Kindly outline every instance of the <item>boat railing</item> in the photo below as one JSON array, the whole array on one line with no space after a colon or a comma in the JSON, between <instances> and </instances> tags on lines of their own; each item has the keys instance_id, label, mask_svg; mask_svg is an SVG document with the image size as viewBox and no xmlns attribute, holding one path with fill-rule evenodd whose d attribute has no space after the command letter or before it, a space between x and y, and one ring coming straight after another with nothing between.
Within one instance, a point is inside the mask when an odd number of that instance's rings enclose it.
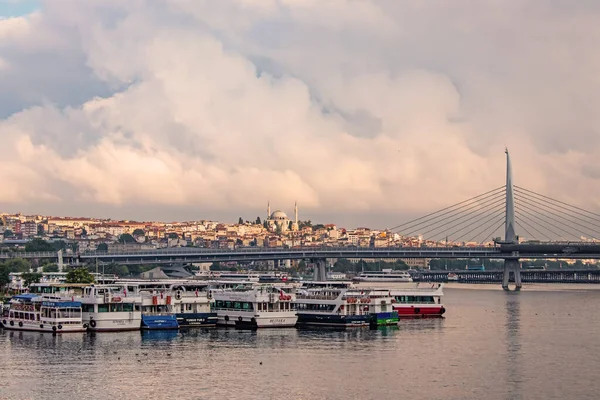
<instances>
[{"instance_id":1,"label":"boat railing","mask_svg":"<svg viewBox=\"0 0 600 400\"><path fill-rule=\"evenodd\" d=\"M335 300L339 297L338 295L334 296L323 295L297 294L296 297L298 299L306 299L325 300Z\"/></svg>"}]
</instances>

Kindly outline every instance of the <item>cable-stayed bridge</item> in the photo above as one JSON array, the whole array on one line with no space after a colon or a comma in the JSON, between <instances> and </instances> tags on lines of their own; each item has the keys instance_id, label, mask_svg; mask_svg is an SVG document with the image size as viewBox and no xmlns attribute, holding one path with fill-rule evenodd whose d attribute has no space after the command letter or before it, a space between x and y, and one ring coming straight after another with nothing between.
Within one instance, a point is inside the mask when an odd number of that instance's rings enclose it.
<instances>
[{"instance_id":1,"label":"cable-stayed bridge","mask_svg":"<svg viewBox=\"0 0 600 400\"><path fill-rule=\"evenodd\" d=\"M510 279L514 281L517 290L521 288L520 259L600 259L600 214L580 208L513 184L510 157L506 150L507 163L506 184L474 197L393 227L391 231L402 236L409 245L398 247L333 247L255 248L222 249L182 248L146 251L116 252L91 252L68 254L50 252L24 253L0 253L0 259L6 258L52 259L74 265L93 260L126 264L150 264L173 263L309 259L318 264L319 276L324 277L325 260L329 258L387 259L392 258L453 258L504 259L502 286L507 290Z\"/></svg>"}]
</instances>

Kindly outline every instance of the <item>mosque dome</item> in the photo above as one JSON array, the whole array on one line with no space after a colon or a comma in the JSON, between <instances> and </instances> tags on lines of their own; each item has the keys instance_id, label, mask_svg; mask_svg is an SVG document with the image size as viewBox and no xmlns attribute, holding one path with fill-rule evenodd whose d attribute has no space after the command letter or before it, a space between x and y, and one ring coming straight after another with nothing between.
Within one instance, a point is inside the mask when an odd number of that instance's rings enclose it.
<instances>
[{"instance_id":1,"label":"mosque dome","mask_svg":"<svg viewBox=\"0 0 600 400\"><path fill-rule=\"evenodd\" d=\"M283 212L279 210L277 210L271 214L270 219L275 220L281 221L282 220L288 220L288 216Z\"/></svg>"}]
</instances>

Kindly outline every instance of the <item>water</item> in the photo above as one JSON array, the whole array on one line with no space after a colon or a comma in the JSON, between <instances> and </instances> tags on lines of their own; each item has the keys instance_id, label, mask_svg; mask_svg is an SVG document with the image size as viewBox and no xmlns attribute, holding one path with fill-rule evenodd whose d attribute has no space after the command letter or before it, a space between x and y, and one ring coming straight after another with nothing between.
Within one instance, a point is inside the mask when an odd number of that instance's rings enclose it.
<instances>
[{"instance_id":1,"label":"water","mask_svg":"<svg viewBox=\"0 0 600 400\"><path fill-rule=\"evenodd\" d=\"M77 334L57 335L6 331L0 332L0 399L103 399L112 398L145 399L180 398L277 399L596 399L600 397L598 334L600 330L600 290L567 290L559 285L509 294L485 285L482 289L445 289L445 301L448 311L445 319L404 321L397 327L376 330L362 329L344 331L283 329L253 332L217 329L180 332Z\"/></svg>"}]
</instances>

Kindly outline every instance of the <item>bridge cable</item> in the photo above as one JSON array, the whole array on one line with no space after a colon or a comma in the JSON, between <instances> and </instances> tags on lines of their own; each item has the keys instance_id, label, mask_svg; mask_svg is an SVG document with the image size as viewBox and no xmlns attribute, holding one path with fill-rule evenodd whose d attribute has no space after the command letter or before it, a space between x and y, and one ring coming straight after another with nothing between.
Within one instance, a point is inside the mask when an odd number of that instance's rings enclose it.
<instances>
[{"instance_id":1,"label":"bridge cable","mask_svg":"<svg viewBox=\"0 0 600 400\"><path fill-rule=\"evenodd\" d=\"M488 227L490 222L495 219L499 216L500 218L504 218L504 212L500 214L493 215L484 222L478 226L468 231L462 235L457 238L456 241L460 241L462 238L471 233L476 229L477 229L485 225L484 231L485 230L489 229ZM492 222L492 224L496 225L496 222Z\"/></svg>"},{"instance_id":2,"label":"bridge cable","mask_svg":"<svg viewBox=\"0 0 600 400\"><path fill-rule=\"evenodd\" d=\"M528 226L533 230L534 230L539 233L543 236L549 241L551 241L551 238L544 233L539 230L534 226L531 225L525 221L525 217L521 216L519 211L515 209L515 217L516 221L514 222L518 223L519 221ZM533 240L534 238L535 240L535 235L531 235Z\"/></svg>"},{"instance_id":3,"label":"bridge cable","mask_svg":"<svg viewBox=\"0 0 600 400\"><path fill-rule=\"evenodd\" d=\"M592 229L588 226L572 221L561 215L552 211L558 211L551 207L539 202L532 202L531 200L519 197L515 199L517 202L521 202L530 206L540 208L539 213L545 216L548 214L542 214L542 212L550 214L584 228L592 231L584 231L565 222L556 221L586 236L594 237L594 234L590 235L590 232L593 232L600 235L600 232L596 231ZM550 211L545 208L550 208ZM541 209L542 206L545 209Z\"/></svg>"},{"instance_id":4,"label":"bridge cable","mask_svg":"<svg viewBox=\"0 0 600 400\"><path fill-rule=\"evenodd\" d=\"M532 239L535 239L534 235L525 228L525 226L521 224L519 220L515 217L515 224L525 231Z\"/></svg>"},{"instance_id":5,"label":"bridge cable","mask_svg":"<svg viewBox=\"0 0 600 400\"><path fill-rule=\"evenodd\" d=\"M502 221L494 230L490 232L490 234L483 239L482 243L483 243L489 239L491 239L494 233L495 232L502 227L505 223L505 221Z\"/></svg>"},{"instance_id":6,"label":"bridge cable","mask_svg":"<svg viewBox=\"0 0 600 400\"><path fill-rule=\"evenodd\" d=\"M549 225L566 233L567 233L573 237L578 238L579 238L579 236L568 230L559 226L557 226L548 221L541 217L541 215L559 224L563 223L550 216L543 214L542 214L537 210L534 208L529 207L529 206L519 202L521 204L517 204L524 208L529 210L538 215L537 217L540 221L544 221L545 222Z\"/></svg>"},{"instance_id":7,"label":"bridge cable","mask_svg":"<svg viewBox=\"0 0 600 400\"><path fill-rule=\"evenodd\" d=\"M504 198L496 198L494 203L488 203L483 206L486 210L476 210L479 211L483 211L475 215L481 215L482 212L491 211L495 211L495 210L499 204L503 209ZM435 231L456 221L472 215L474 214L467 214L453 219L443 224L435 226L434 228L424 232L422 234L425 238L425 235L433 231ZM461 222L441 232L445 232L460 224L468 221L469 220ZM447 219L455 216L456 215L451 215L439 221L436 221L436 224L441 222ZM466 211L471 211L476 209L478 207L472 207L474 208ZM434 224L430 224L422 228L424 229ZM460 214L464 213L464 211L459 213Z\"/></svg>"},{"instance_id":8,"label":"bridge cable","mask_svg":"<svg viewBox=\"0 0 600 400\"><path fill-rule=\"evenodd\" d=\"M434 212L418 218L396 226L389 230L394 230L416 222L424 219L439 213L450 209L462 204L467 203L471 201L479 198L494 192L498 192L500 190L505 188L505 185L500 187L492 190L466 200L444 208Z\"/></svg>"},{"instance_id":9,"label":"bridge cable","mask_svg":"<svg viewBox=\"0 0 600 400\"><path fill-rule=\"evenodd\" d=\"M506 195L502 192L498 192L487 196L469 204L464 204L459 207L452 210L448 210L441 214L405 228L405 229L402 233L408 236L417 232L422 229L424 229L453 217L454 216L470 212L480 207L484 207L495 201L500 199ZM412 229L409 231L406 229Z\"/></svg>"},{"instance_id":10,"label":"bridge cable","mask_svg":"<svg viewBox=\"0 0 600 400\"><path fill-rule=\"evenodd\" d=\"M479 222L485 218L489 217L490 213L484 214L480 213L475 215L467 220L454 225L443 232L446 232L474 219L477 218L475 221L467 225L461 227L457 229L446 235L447 236L453 238L453 234L454 235L471 226ZM489 211L492 211L494 218L500 210L504 214L503 210L504 206L501 206ZM474 228L476 229L482 225L480 225ZM436 236L440 234L438 233Z\"/></svg>"},{"instance_id":11,"label":"bridge cable","mask_svg":"<svg viewBox=\"0 0 600 400\"><path fill-rule=\"evenodd\" d=\"M568 241L567 237L557 233L543 224L541 218L537 217L533 214L525 210L521 210L521 211L527 218L535 223L541 228L542 228L547 231L552 233L557 237ZM565 231L559 228L558 229L564 233L564 232ZM552 226L554 225L550 224L548 224ZM543 222L547 223L546 221Z\"/></svg>"},{"instance_id":12,"label":"bridge cable","mask_svg":"<svg viewBox=\"0 0 600 400\"><path fill-rule=\"evenodd\" d=\"M600 228L600 225L594 223L591 221L596 221L595 219L591 219L587 216L583 215L589 219L583 219L572 214L573 211L565 207L558 205L552 204L553 207L555 207L554 210L559 210L563 212L570 217L577 220L582 221L588 225L581 224L577 224L583 226L589 229L589 225ZM540 199L533 196L525 192L518 190L515 190L515 194L519 195L519 197L523 196L532 201L539 200L538 204L542 204L550 208L551 206L544 203L545 200ZM576 214L582 215L580 212ZM574 223L575 221L570 220ZM562 217L566 219L568 218Z\"/></svg>"},{"instance_id":13,"label":"bridge cable","mask_svg":"<svg viewBox=\"0 0 600 400\"><path fill-rule=\"evenodd\" d=\"M541 194L532 191L518 186L514 185L515 188L543 198L569 207L595 216L600 218L600 214L595 213L576 206L571 205L567 203L557 200ZM584 214L578 213L581 215L586 215ZM596 220L600 222L600 219ZM588 216L587 216L585 217L592 218Z\"/></svg>"}]
</instances>

